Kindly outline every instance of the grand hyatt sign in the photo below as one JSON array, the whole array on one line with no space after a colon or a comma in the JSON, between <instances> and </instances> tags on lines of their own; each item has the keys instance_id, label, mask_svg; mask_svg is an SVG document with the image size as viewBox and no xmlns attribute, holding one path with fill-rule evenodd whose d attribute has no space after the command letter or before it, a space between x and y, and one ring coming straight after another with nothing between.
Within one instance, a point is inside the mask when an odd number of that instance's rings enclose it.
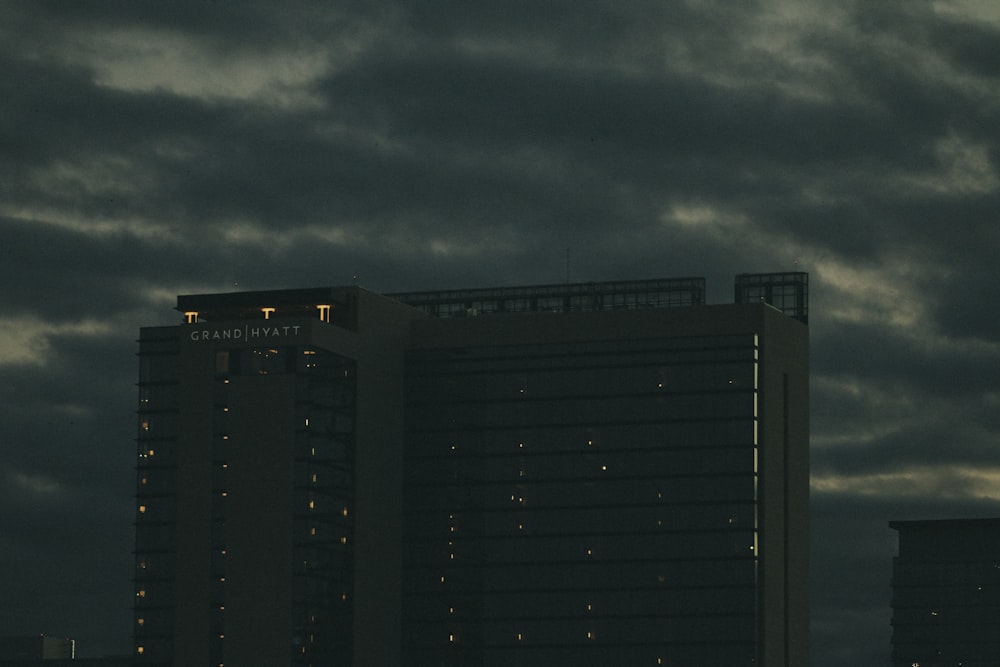
<instances>
[{"instance_id":1,"label":"grand hyatt sign","mask_svg":"<svg viewBox=\"0 0 1000 667\"><path fill-rule=\"evenodd\" d=\"M213 329L198 329L190 332L189 339L194 342L209 341L235 341L239 342L269 340L298 336L303 327L299 325L283 325L273 326L245 325L241 327L236 327Z\"/></svg>"}]
</instances>

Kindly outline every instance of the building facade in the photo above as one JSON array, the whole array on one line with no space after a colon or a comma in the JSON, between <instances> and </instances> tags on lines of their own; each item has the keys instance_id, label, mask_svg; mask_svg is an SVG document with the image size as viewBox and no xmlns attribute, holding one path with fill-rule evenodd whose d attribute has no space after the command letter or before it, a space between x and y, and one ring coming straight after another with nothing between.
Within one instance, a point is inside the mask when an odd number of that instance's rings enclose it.
<instances>
[{"instance_id":1,"label":"building facade","mask_svg":"<svg viewBox=\"0 0 1000 667\"><path fill-rule=\"evenodd\" d=\"M808 365L807 276L798 273L737 276L735 304L706 306L700 278L378 295L356 287L180 296L181 325L143 328L140 339L135 648L144 662L167 665L589 665L652 664L802 665L807 663Z\"/></svg>"},{"instance_id":2,"label":"building facade","mask_svg":"<svg viewBox=\"0 0 1000 667\"><path fill-rule=\"evenodd\" d=\"M898 555L893 561L892 598L892 666L897 667L941 667L945 666L982 667L1000 664L1000 518L985 519L894 521L889 526L898 532Z\"/></svg>"}]
</instances>

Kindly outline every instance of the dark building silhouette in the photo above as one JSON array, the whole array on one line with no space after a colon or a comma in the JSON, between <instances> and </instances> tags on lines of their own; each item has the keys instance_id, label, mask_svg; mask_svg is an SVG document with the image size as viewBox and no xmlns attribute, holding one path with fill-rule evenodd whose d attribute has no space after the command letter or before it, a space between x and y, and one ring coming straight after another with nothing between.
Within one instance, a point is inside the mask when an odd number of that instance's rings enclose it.
<instances>
[{"instance_id":1,"label":"dark building silhouette","mask_svg":"<svg viewBox=\"0 0 1000 667\"><path fill-rule=\"evenodd\" d=\"M170 665L683 665L801 665L807 663L808 351L806 274L738 275L735 304L706 306L701 278L407 293L383 296L353 287L178 296L182 325L142 329L140 343L135 648L143 663Z\"/></svg>"},{"instance_id":2,"label":"dark building silhouette","mask_svg":"<svg viewBox=\"0 0 1000 667\"><path fill-rule=\"evenodd\" d=\"M1000 519L893 521L889 525L898 532L899 552L893 563L892 595L892 666L897 667L941 667L945 666L982 667L1000 664Z\"/></svg>"}]
</instances>

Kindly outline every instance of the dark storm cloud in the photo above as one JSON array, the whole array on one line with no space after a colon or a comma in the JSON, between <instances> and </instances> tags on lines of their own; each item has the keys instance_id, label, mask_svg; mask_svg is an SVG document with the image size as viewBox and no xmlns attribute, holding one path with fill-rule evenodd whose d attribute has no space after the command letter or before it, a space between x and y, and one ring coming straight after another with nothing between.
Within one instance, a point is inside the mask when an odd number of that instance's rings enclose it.
<instances>
[{"instance_id":1,"label":"dark storm cloud","mask_svg":"<svg viewBox=\"0 0 1000 667\"><path fill-rule=\"evenodd\" d=\"M977 2L511 2L490 4L386 2L336 6L209 2L127 3L8 2L0 6L0 269L6 287L0 319L0 484L5 600L38 599L34 612L0 618L10 632L88 636L86 654L127 649L135 340L138 326L175 322L174 294L352 283L383 291L705 274L712 302L731 299L732 274L742 271L808 270L812 284L815 665L879 664L888 654L888 570L894 544L888 519L1000 514L996 456L1000 358L996 255L998 245L1000 16ZM71 537L80 555L69 563L57 533ZM102 614L77 613L92 598Z\"/></svg>"}]
</instances>

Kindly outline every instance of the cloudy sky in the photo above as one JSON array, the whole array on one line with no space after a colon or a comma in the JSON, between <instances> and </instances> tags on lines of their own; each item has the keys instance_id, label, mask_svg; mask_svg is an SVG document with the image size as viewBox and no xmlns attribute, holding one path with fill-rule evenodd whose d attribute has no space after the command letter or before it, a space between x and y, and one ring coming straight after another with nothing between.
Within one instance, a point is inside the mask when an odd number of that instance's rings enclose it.
<instances>
[{"instance_id":1,"label":"cloudy sky","mask_svg":"<svg viewBox=\"0 0 1000 667\"><path fill-rule=\"evenodd\" d=\"M730 302L735 273L804 269L811 275L813 560L813 666L886 665L889 651L889 580L896 541L889 519L1000 516L1000 123L1000 6L991 0L881 0L573 1L275 3L270 1L76 2L0 1L0 601L0 635L44 633L75 637L82 656L129 651L136 344L139 326L176 323L175 294L355 283L381 291L660 277L706 276L710 302Z\"/></svg>"}]
</instances>

